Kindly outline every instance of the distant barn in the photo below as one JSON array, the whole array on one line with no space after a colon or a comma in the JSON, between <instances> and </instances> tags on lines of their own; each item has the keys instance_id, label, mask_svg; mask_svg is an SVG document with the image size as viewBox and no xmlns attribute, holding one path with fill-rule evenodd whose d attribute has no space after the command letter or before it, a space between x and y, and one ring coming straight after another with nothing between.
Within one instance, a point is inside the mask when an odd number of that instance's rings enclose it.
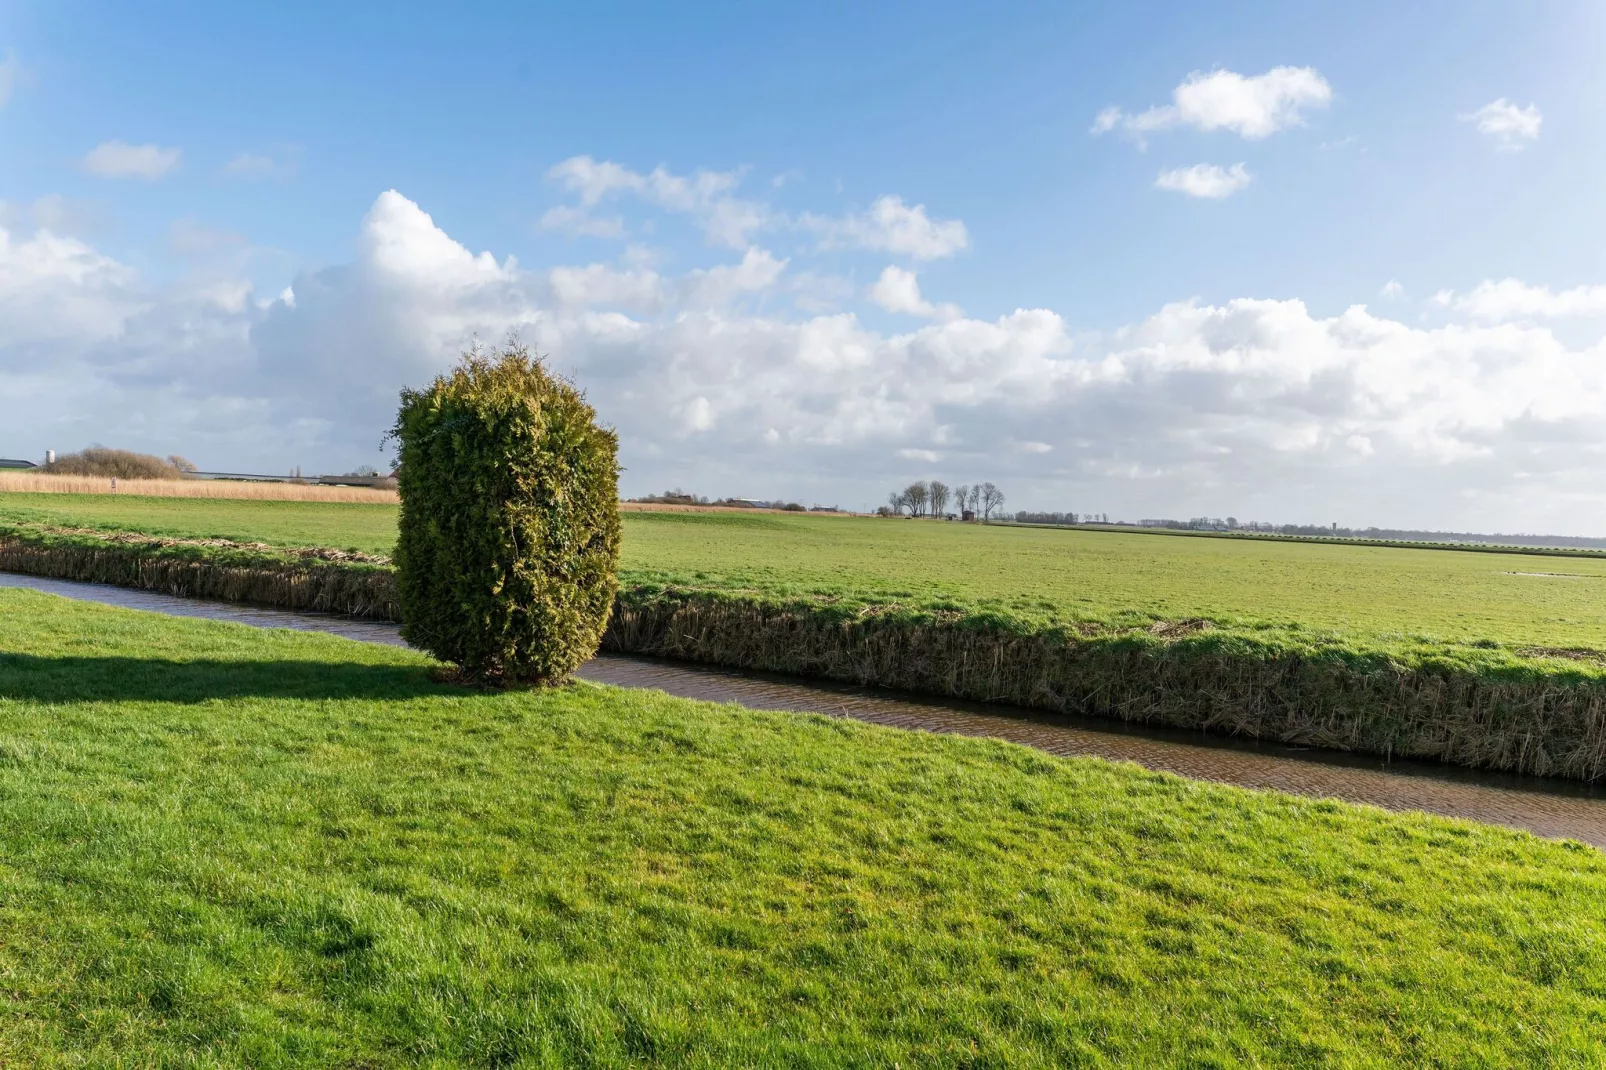
<instances>
[{"instance_id":1,"label":"distant barn","mask_svg":"<svg viewBox=\"0 0 1606 1070\"><path fill-rule=\"evenodd\" d=\"M38 467L37 463L27 460L0 458L0 470L11 469L32 469Z\"/></svg>"}]
</instances>

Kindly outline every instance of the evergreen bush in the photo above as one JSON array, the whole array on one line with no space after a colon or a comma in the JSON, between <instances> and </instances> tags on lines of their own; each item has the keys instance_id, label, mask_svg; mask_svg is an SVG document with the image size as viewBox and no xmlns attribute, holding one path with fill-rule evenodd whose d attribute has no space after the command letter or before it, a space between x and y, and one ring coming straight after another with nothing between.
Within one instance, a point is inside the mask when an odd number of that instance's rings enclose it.
<instances>
[{"instance_id":1,"label":"evergreen bush","mask_svg":"<svg viewBox=\"0 0 1606 1070\"><path fill-rule=\"evenodd\" d=\"M393 434L399 445L399 535L395 556L403 638L458 667L465 681L547 683L559 681L596 652L616 594L620 527L617 496L617 435L597 424L594 410L575 386L551 374L528 348L511 341L499 350L467 352L456 369L422 390L404 390Z\"/></svg>"}]
</instances>

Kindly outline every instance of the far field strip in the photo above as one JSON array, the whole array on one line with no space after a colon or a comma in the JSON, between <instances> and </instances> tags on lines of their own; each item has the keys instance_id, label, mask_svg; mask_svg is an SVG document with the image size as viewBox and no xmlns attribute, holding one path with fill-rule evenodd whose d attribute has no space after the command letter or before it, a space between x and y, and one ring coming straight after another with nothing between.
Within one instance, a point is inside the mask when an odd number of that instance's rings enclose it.
<instances>
[{"instance_id":1,"label":"far field strip","mask_svg":"<svg viewBox=\"0 0 1606 1070\"><path fill-rule=\"evenodd\" d=\"M1134 625L1153 620L1205 618L1227 626L1307 629L1390 645L1422 639L1460 643L1488 640L1519 646L1606 648L1606 562L1579 556L1562 565L1553 557L1508 553L1474 553L1352 544L1200 538L1166 538L1102 531L774 514L626 512L621 581L755 592L772 597L811 597L969 612L990 611L1041 623L1087 621ZM392 551L396 507L382 504L208 500L97 495L2 494L0 524L129 531L172 538L219 539L384 555Z\"/></svg>"}]
</instances>

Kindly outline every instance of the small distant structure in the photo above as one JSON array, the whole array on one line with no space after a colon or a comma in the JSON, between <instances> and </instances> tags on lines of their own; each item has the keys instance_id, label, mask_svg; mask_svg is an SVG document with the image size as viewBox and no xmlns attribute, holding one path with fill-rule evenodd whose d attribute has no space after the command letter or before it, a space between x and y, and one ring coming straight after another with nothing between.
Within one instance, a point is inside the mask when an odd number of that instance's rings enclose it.
<instances>
[{"instance_id":1,"label":"small distant structure","mask_svg":"<svg viewBox=\"0 0 1606 1070\"><path fill-rule=\"evenodd\" d=\"M30 460L0 458L0 470L23 470L34 469L40 466Z\"/></svg>"},{"instance_id":2,"label":"small distant structure","mask_svg":"<svg viewBox=\"0 0 1606 1070\"><path fill-rule=\"evenodd\" d=\"M961 522L974 522L976 518L975 512L971 510L964 510L960 516Z\"/></svg>"}]
</instances>

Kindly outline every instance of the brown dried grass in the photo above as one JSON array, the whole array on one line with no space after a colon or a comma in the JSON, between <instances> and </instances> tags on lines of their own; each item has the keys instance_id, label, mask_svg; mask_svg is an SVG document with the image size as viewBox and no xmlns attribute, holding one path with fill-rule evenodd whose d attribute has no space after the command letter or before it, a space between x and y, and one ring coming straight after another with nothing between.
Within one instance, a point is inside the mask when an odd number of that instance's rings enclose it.
<instances>
[{"instance_id":1,"label":"brown dried grass","mask_svg":"<svg viewBox=\"0 0 1606 1070\"><path fill-rule=\"evenodd\" d=\"M399 499L395 490L361 487L339 487L305 484L189 479L167 480L117 480L114 493L110 478L60 475L22 471L0 471L0 492L31 493L107 494L193 498L395 504Z\"/></svg>"}]
</instances>

